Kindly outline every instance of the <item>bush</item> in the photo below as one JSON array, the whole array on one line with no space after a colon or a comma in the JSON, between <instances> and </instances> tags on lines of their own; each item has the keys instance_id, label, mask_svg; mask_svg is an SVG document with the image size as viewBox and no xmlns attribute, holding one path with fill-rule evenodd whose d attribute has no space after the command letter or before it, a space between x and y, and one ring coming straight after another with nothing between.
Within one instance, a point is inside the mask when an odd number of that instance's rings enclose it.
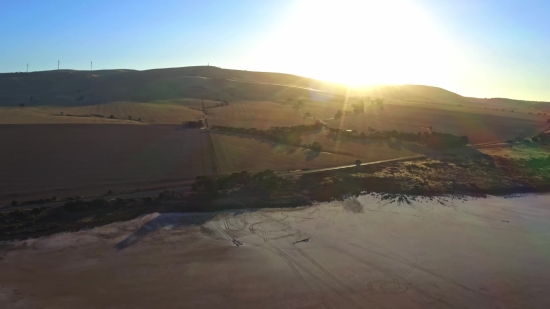
<instances>
[{"instance_id":1,"label":"bush","mask_svg":"<svg viewBox=\"0 0 550 309\"><path fill-rule=\"evenodd\" d=\"M14 200L11 202L11 206L17 206L18 205L18 201Z\"/></svg>"},{"instance_id":2,"label":"bush","mask_svg":"<svg viewBox=\"0 0 550 309\"><path fill-rule=\"evenodd\" d=\"M79 200L70 201L65 203L63 206L64 210L69 211L80 211L90 209L94 209L101 208L109 206L109 202L107 200L103 199L95 199L90 201L86 201L86 202L79 199Z\"/></svg>"},{"instance_id":3,"label":"bush","mask_svg":"<svg viewBox=\"0 0 550 309\"><path fill-rule=\"evenodd\" d=\"M320 152L322 149L322 145L318 142L316 141L311 144L306 145L306 147L314 151Z\"/></svg>"},{"instance_id":4,"label":"bush","mask_svg":"<svg viewBox=\"0 0 550 309\"><path fill-rule=\"evenodd\" d=\"M197 121L192 121L182 122L182 126L184 127L191 128L200 128L204 126L204 124L202 120L195 120Z\"/></svg>"},{"instance_id":5,"label":"bush","mask_svg":"<svg viewBox=\"0 0 550 309\"><path fill-rule=\"evenodd\" d=\"M109 202L107 200L103 199L95 199L86 203L87 204L89 208L98 208L107 207L109 206Z\"/></svg>"},{"instance_id":6,"label":"bush","mask_svg":"<svg viewBox=\"0 0 550 309\"><path fill-rule=\"evenodd\" d=\"M362 162L361 160L357 160L354 162L356 166L359 166L363 163Z\"/></svg>"},{"instance_id":7,"label":"bush","mask_svg":"<svg viewBox=\"0 0 550 309\"><path fill-rule=\"evenodd\" d=\"M74 200L76 201L71 201L67 202L63 205L63 209L66 211L75 211L82 210L86 208L86 206L82 200Z\"/></svg>"},{"instance_id":8,"label":"bush","mask_svg":"<svg viewBox=\"0 0 550 309\"><path fill-rule=\"evenodd\" d=\"M43 208L42 207L40 208L34 208L29 212L32 214L38 214L42 212Z\"/></svg>"}]
</instances>

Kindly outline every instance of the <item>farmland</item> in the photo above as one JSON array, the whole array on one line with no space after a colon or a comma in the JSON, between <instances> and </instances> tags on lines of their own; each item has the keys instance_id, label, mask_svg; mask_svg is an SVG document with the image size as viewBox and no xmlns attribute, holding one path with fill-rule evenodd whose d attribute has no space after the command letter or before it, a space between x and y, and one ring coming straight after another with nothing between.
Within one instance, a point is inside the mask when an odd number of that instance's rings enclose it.
<instances>
[{"instance_id":1,"label":"farmland","mask_svg":"<svg viewBox=\"0 0 550 309\"><path fill-rule=\"evenodd\" d=\"M261 101L262 102L246 101L239 101L223 107L208 109L209 115L209 125L215 125L263 129L267 129L273 126L283 126L285 127L311 123L313 121L305 119L295 110L293 110L291 106L278 103Z\"/></svg>"},{"instance_id":2,"label":"farmland","mask_svg":"<svg viewBox=\"0 0 550 309\"><path fill-rule=\"evenodd\" d=\"M310 144L314 142L320 143L323 151L355 157L362 160L364 162L374 161L415 155L416 153L410 150L406 149L407 146L398 142L386 141L365 140L361 139L351 139L341 138L336 134L331 133L327 130L322 130L321 132L302 135L301 137L303 144Z\"/></svg>"},{"instance_id":3,"label":"farmland","mask_svg":"<svg viewBox=\"0 0 550 309\"><path fill-rule=\"evenodd\" d=\"M280 171L309 168L314 169L335 166L352 164L357 158L349 156L327 153L323 152L319 153L308 149L287 145L274 143L275 142L249 135L233 134L213 131L211 134L217 159L219 164L221 174L227 174L244 171L255 172L267 169Z\"/></svg>"},{"instance_id":4,"label":"farmland","mask_svg":"<svg viewBox=\"0 0 550 309\"><path fill-rule=\"evenodd\" d=\"M443 108L421 105L407 105L386 103L382 109L372 106L368 106L363 114L355 115L351 113L344 116L340 119L327 119L326 122L332 127L355 130L366 133L369 127L378 130L394 130L408 132L426 132L430 126L437 132L448 133L461 136L465 135L469 137L471 143L479 143L510 139L520 136L528 136L540 131L549 126L544 117L539 115L533 115L499 111L489 111L465 107ZM328 112L318 116L329 116ZM334 118L333 114L326 118ZM336 106L331 111L337 111Z\"/></svg>"},{"instance_id":5,"label":"farmland","mask_svg":"<svg viewBox=\"0 0 550 309\"><path fill-rule=\"evenodd\" d=\"M66 124L64 125L0 125L0 136L3 148L0 168L0 186L2 190L0 194L0 202L4 203L13 200L23 200L78 195L103 194L110 190L117 191L130 190L188 181L199 175L216 173L209 137L200 130L185 130L170 126L148 125L102 125Z\"/></svg>"},{"instance_id":6,"label":"farmland","mask_svg":"<svg viewBox=\"0 0 550 309\"><path fill-rule=\"evenodd\" d=\"M99 124L138 124L142 123L155 124L179 124L183 121L193 120L197 117L203 116L201 112L188 107L198 107L198 103L192 102L181 104L173 104L161 102L149 103L125 102L115 102L111 103L76 106L49 106L27 107L23 108L15 107L0 108L0 124L33 124L76 123ZM132 121L127 120L130 115L132 117ZM113 119L108 118L113 115ZM142 121L137 122L138 118Z\"/></svg>"},{"instance_id":7,"label":"farmland","mask_svg":"<svg viewBox=\"0 0 550 309\"><path fill-rule=\"evenodd\" d=\"M203 133L199 130L179 130L181 122L203 119L203 101L206 108L208 126L244 127L264 130L274 127L289 127L323 121L333 128L363 132L378 130L409 132L437 132L466 135L473 144L528 136L547 127L546 104L542 102L469 98L435 87L409 85L373 88L365 91L353 91L340 86L286 74L229 70L213 67L188 67L145 71L117 70L86 72L65 70L24 74L0 74L0 142L5 150L2 157L0 202L57 196L101 194L107 191L129 190L191 180L200 175L217 173L215 161L222 175L242 171L312 169L352 164L357 158L364 162L411 156L423 149L394 140L343 139L324 131L302 134L300 143L290 146L247 134L231 134L219 132ZM366 97L386 99L382 107L366 102L364 113L352 113L353 105ZM323 146L320 153L298 146L318 142ZM350 111L339 119L333 119L338 110Z\"/></svg>"}]
</instances>

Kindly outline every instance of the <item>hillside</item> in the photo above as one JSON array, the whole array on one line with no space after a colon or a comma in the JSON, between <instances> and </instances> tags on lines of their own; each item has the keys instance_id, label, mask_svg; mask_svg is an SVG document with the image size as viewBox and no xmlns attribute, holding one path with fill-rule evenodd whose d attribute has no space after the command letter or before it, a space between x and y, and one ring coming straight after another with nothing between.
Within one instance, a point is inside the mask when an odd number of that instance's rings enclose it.
<instances>
[{"instance_id":1,"label":"hillside","mask_svg":"<svg viewBox=\"0 0 550 309\"><path fill-rule=\"evenodd\" d=\"M18 106L21 102L27 106L55 105L60 106L78 106L123 101L146 102L185 98L197 98L231 100L269 100L274 101L285 100L291 97L308 97L312 87L320 91L330 91L335 94L343 92L343 90L319 81L287 74L254 72L221 69L216 67L186 67L182 68L160 69L143 71L123 70L87 71L77 71L67 70L26 73L8 73L0 74L0 106Z\"/></svg>"},{"instance_id":2,"label":"hillside","mask_svg":"<svg viewBox=\"0 0 550 309\"><path fill-rule=\"evenodd\" d=\"M194 99L268 101L281 102L290 99L306 99L325 102L329 101L340 102L345 100L346 94L356 97L367 96L410 102L434 102L446 104L471 104L477 106L488 106L495 108L525 107L546 110L550 110L550 103L515 100L497 98L493 99L480 99L465 97L438 87L419 85L390 85L353 89L348 93L344 86L289 74L223 69L212 66L194 66L190 67L157 69L141 71L131 70L110 70L88 71L65 70L24 73L0 73L0 106L14 107L22 103L26 106L79 106L122 101L131 102L148 102L189 98Z\"/></svg>"}]
</instances>

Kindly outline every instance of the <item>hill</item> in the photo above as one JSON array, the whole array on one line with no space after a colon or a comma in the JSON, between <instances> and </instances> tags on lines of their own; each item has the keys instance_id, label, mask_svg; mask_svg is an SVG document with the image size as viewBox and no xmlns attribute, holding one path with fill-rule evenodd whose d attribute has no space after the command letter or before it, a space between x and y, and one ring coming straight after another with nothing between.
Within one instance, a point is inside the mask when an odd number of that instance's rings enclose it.
<instances>
[{"instance_id":1,"label":"hill","mask_svg":"<svg viewBox=\"0 0 550 309\"><path fill-rule=\"evenodd\" d=\"M290 74L224 69L212 66L190 66L192 67L169 68L140 71L126 69L90 71L62 70L25 73L0 73L0 106L17 106L21 103L30 106L54 105L59 106L78 106L121 101L136 102L148 102L187 98L197 98L229 100L238 100L283 101L292 98L301 98L322 101L343 101L346 95L360 96L382 97L388 100L401 100L411 102L435 102L447 104L468 104L488 106L496 108L527 107L550 111L550 103L498 98L488 99L481 99L466 97L441 88L422 85L389 85L368 87L348 90L345 86Z\"/></svg>"},{"instance_id":2,"label":"hill","mask_svg":"<svg viewBox=\"0 0 550 309\"><path fill-rule=\"evenodd\" d=\"M41 106L45 105L66 106L78 106L123 101L146 102L185 98L197 98L231 100L239 99L254 100L285 100L290 97L309 97L309 91L343 93L343 89L311 79L287 74L254 72L221 69L216 67L185 67L183 68L159 69L143 71L124 70L82 71L67 70L26 73L8 73L0 74L0 106L18 106L21 102L27 106Z\"/></svg>"}]
</instances>

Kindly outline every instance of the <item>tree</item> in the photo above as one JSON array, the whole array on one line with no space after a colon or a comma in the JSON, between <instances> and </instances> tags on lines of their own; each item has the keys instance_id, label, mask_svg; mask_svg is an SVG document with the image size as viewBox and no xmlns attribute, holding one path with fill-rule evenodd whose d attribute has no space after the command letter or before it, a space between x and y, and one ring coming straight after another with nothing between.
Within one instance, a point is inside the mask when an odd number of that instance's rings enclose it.
<instances>
[{"instance_id":1,"label":"tree","mask_svg":"<svg viewBox=\"0 0 550 309\"><path fill-rule=\"evenodd\" d=\"M114 117L115 116L111 115L107 118L114 119Z\"/></svg>"},{"instance_id":2,"label":"tree","mask_svg":"<svg viewBox=\"0 0 550 309\"><path fill-rule=\"evenodd\" d=\"M315 151L320 152L322 150L322 146L319 142L315 141L312 144L308 145L310 147L307 147Z\"/></svg>"},{"instance_id":3,"label":"tree","mask_svg":"<svg viewBox=\"0 0 550 309\"><path fill-rule=\"evenodd\" d=\"M131 120L132 120L132 116L128 116L128 119Z\"/></svg>"},{"instance_id":4,"label":"tree","mask_svg":"<svg viewBox=\"0 0 550 309\"><path fill-rule=\"evenodd\" d=\"M335 115L334 118L335 119L340 119L342 116L342 110L338 110Z\"/></svg>"},{"instance_id":5,"label":"tree","mask_svg":"<svg viewBox=\"0 0 550 309\"><path fill-rule=\"evenodd\" d=\"M385 100L384 98L377 98L373 101L379 106L382 106L384 104Z\"/></svg>"},{"instance_id":6,"label":"tree","mask_svg":"<svg viewBox=\"0 0 550 309\"><path fill-rule=\"evenodd\" d=\"M354 104L353 105L354 113L358 114L359 113L363 113L364 111L365 105L363 100L360 100L358 103Z\"/></svg>"},{"instance_id":7,"label":"tree","mask_svg":"<svg viewBox=\"0 0 550 309\"><path fill-rule=\"evenodd\" d=\"M302 108L304 104L302 100L297 101L295 104L294 102L293 108L296 110L298 110Z\"/></svg>"}]
</instances>

